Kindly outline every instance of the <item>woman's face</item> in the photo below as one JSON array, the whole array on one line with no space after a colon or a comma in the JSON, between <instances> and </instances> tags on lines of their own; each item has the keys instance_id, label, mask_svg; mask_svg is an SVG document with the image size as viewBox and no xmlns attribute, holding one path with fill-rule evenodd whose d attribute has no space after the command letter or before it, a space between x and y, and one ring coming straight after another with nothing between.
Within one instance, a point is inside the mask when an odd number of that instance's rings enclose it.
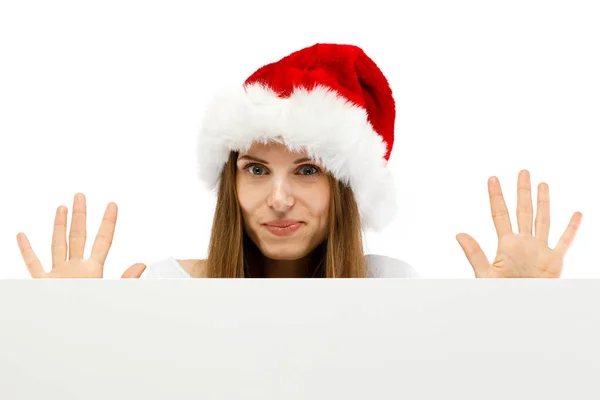
<instances>
[{"instance_id":1,"label":"woman's face","mask_svg":"<svg viewBox=\"0 0 600 400\"><path fill-rule=\"evenodd\" d=\"M242 211L245 230L249 236L266 257L276 260L297 260L306 256L325 240L328 230L330 191L329 179L323 166L308 159L306 152L290 152L283 144L275 143L264 144L256 143L246 152L240 152L237 162L236 183L238 198Z\"/></svg>"}]
</instances>

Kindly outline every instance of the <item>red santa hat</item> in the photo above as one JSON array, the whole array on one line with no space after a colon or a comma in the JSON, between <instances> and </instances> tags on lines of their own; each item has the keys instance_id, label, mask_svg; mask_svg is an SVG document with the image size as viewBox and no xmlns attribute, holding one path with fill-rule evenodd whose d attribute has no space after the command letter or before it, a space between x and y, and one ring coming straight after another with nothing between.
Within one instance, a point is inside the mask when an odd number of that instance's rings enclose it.
<instances>
[{"instance_id":1,"label":"red santa hat","mask_svg":"<svg viewBox=\"0 0 600 400\"><path fill-rule=\"evenodd\" d=\"M306 150L309 157L321 162L330 174L351 187L356 198L364 229L381 230L395 216L396 199L392 176L387 167L394 141L395 104L388 81L375 63L359 47L339 44L317 44L293 53L276 62L261 67L242 84L233 90L219 93L209 105L202 120L198 144L199 172L201 179L212 189L218 187L218 180L231 151L245 151L255 142L278 141L292 150Z\"/></svg>"}]
</instances>

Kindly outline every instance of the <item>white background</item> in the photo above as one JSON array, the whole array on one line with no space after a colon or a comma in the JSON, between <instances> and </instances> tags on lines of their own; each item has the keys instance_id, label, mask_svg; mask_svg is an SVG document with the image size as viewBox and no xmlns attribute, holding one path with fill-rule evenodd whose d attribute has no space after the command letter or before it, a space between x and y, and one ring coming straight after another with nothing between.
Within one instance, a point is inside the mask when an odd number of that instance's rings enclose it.
<instances>
[{"instance_id":1,"label":"white background","mask_svg":"<svg viewBox=\"0 0 600 400\"><path fill-rule=\"evenodd\" d=\"M74 193L81 191L88 197L88 254L107 202L114 201L121 207L115 239L106 267L106 277L117 277L133 262L151 262L171 255L177 258L205 258L215 197L203 189L196 177L195 143L199 117L209 97L222 86L240 82L259 67L319 41L358 44L377 62L392 84L398 108L396 142L390 165L396 176L401 212L383 234L368 234L369 252L397 257L410 263L424 277L457 278L474 276L454 236L467 231L479 241L490 259L494 257L497 242L489 210L486 182L489 175L499 176L510 208L514 212L517 174L522 167L531 170L534 188L541 180L550 184L552 220L551 242L554 246L574 211L584 212L582 227L566 259L565 277L600 277L600 266L595 250L600 243L597 145L600 103L600 16L595 1L422 1L404 2L370 1L363 4L337 1L309 0L293 6L281 1L137 1L94 1L3 1L0 6L0 230L1 278L28 277L15 240L17 232L26 232L41 260L49 268L52 227L57 205L71 206Z\"/></svg>"}]
</instances>

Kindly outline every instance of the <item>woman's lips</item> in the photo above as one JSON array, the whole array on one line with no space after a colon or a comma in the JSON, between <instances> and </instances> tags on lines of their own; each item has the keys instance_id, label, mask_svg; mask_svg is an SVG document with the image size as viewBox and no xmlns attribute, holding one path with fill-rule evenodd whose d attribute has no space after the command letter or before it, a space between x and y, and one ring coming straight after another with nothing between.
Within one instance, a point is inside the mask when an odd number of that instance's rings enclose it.
<instances>
[{"instance_id":1,"label":"woman's lips","mask_svg":"<svg viewBox=\"0 0 600 400\"><path fill-rule=\"evenodd\" d=\"M286 220L282 220L280 221L273 221L262 225L263 227L273 234L277 236L287 236L291 235L297 231L301 227L302 223L298 221Z\"/></svg>"}]
</instances>

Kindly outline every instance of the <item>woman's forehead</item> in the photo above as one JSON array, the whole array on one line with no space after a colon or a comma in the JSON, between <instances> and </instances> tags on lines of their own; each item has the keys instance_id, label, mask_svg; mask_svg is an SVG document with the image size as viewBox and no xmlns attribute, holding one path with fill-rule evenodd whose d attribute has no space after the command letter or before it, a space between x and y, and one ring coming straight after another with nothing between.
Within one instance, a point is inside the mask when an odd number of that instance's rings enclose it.
<instances>
[{"instance_id":1,"label":"woman's forehead","mask_svg":"<svg viewBox=\"0 0 600 400\"><path fill-rule=\"evenodd\" d=\"M305 148L299 148L291 149L284 144L278 143L255 143L247 149L239 152L238 156L238 160L243 159L252 159L269 164L299 164L309 162L321 168L326 169L323 163L318 157L319 156L311 155Z\"/></svg>"},{"instance_id":2,"label":"woman's forehead","mask_svg":"<svg viewBox=\"0 0 600 400\"><path fill-rule=\"evenodd\" d=\"M286 158L301 158L308 157L308 152L304 148L292 149L281 143L271 142L265 143L257 142L252 144L249 148L241 151L239 156L247 155L256 156Z\"/></svg>"}]
</instances>

